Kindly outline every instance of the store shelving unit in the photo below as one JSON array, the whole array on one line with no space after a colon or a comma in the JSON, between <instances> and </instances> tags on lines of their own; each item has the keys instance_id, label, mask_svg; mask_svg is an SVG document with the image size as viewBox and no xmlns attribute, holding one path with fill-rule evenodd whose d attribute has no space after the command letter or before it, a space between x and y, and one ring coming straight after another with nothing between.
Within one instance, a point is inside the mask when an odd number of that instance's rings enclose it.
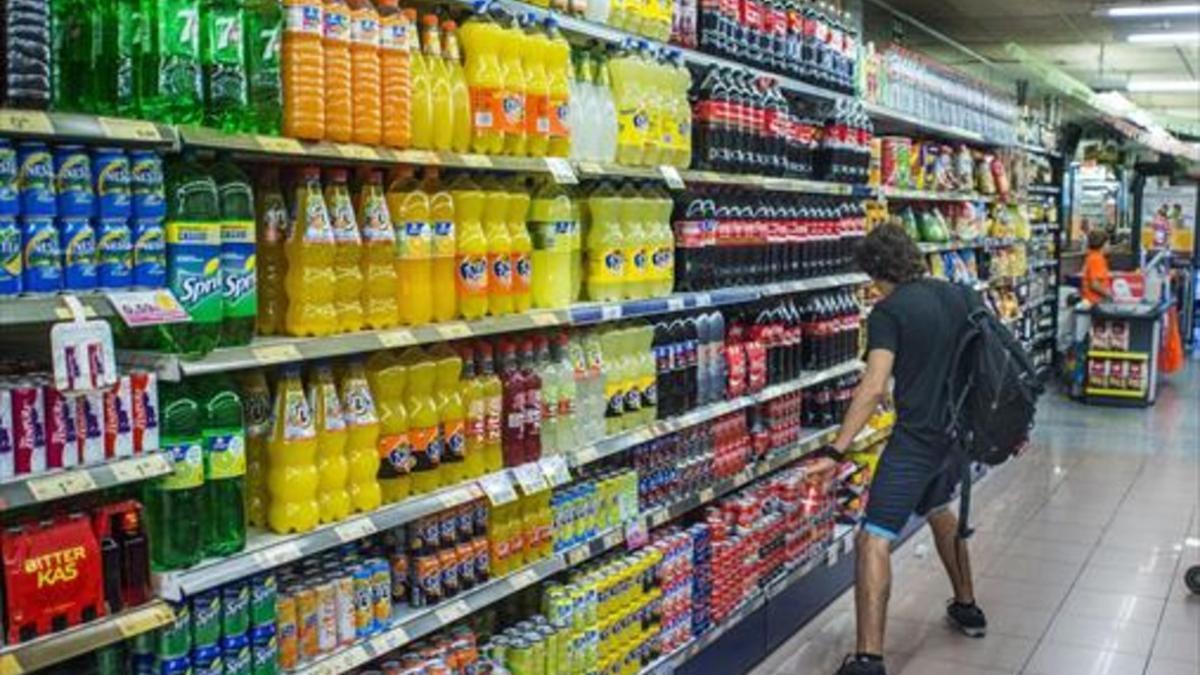
<instances>
[{"instance_id":1,"label":"store shelving unit","mask_svg":"<svg viewBox=\"0 0 1200 675\"><path fill-rule=\"evenodd\" d=\"M0 483L0 512L48 502L143 481L166 475L172 471L172 460L169 454L158 451L99 464L48 471L34 475L17 477Z\"/></svg>"},{"instance_id":2,"label":"store shelving unit","mask_svg":"<svg viewBox=\"0 0 1200 675\"><path fill-rule=\"evenodd\" d=\"M170 624L174 619L173 611L168 604L161 600L153 600L148 604L22 643L0 647L0 675L20 675L24 673L31 673L120 641L126 640Z\"/></svg>"}]
</instances>

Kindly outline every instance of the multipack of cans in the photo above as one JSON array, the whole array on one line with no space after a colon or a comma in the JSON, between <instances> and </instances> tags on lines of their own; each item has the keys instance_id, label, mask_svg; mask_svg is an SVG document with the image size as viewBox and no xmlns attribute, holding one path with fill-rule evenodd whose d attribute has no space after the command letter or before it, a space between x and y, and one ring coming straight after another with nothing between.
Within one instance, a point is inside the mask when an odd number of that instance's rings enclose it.
<instances>
[{"instance_id":1,"label":"multipack of cans","mask_svg":"<svg viewBox=\"0 0 1200 675\"><path fill-rule=\"evenodd\" d=\"M165 287L166 275L164 223L166 208L161 157L155 151L73 145L50 146L37 140L14 143L0 138L0 296Z\"/></svg>"}]
</instances>

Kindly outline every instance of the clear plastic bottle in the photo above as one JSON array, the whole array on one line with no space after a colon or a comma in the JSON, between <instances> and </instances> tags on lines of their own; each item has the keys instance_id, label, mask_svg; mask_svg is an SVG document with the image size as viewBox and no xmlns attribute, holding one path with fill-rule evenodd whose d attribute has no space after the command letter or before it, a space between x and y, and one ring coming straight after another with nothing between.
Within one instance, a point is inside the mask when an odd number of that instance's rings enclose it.
<instances>
[{"instance_id":1,"label":"clear plastic bottle","mask_svg":"<svg viewBox=\"0 0 1200 675\"><path fill-rule=\"evenodd\" d=\"M432 319L436 322L450 321L458 316L458 297L456 289L456 262L457 248L456 225L456 205L452 194L440 184L436 170L431 169L426 172L424 190L429 195L430 217L432 229L431 264L432 292Z\"/></svg>"},{"instance_id":2,"label":"clear plastic bottle","mask_svg":"<svg viewBox=\"0 0 1200 675\"><path fill-rule=\"evenodd\" d=\"M258 171L260 179L255 191L257 220L256 245L256 265L258 296L257 329L258 335L277 335L284 331L287 297L284 283L287 267L287 260L284 248L290 231L287 211L279 181L278 168L267 166Z\"/></svg>"},{"instance_id":3,"label":"clear plastic bottle","mask_svg":"<svg viewBox=\"0 0 1200 675\"><path fill-rule=\"evenodd\" d=\"M405 148L411 144L412 137L411 132L410 50L409 34L415 30L408 18L398 7L398 0L378 0L377 4L380 17L381 115L387 122L382 127L382 142L390 147Z\"/></svg>"},{"instance_id":4,"label":"clear plastic bottle","mask_svg":"<svg viewBox=\"0 0 1200 675\"><path fill-rule=\"evenodd\" d=\"M453 21L444 21L442 25L443 47L443 57L449 77L450 89L450 100L452 125L450 149L456 152L466 152L471 148L472 130L472 117L470 95L465 75L457 30L457 24Z\"/></svg>"},{"instance_id":5,"label":"clear plastic bottle","mask_svg":"<svg viewBox=\"0 0 1200 675\"><path fill-rule=\"evenodd\" d=\"M518 179L513 181L507 194L506 220L511 249L510 254L512 281L512 311L516 313L528 312L532 304L532 287L534 272L532 257L532 243L526 222L530 201L530 196L524 183Z\"/></svg>"},{"instance_id":6,"label":"clear plastic bottle","mask_svg":"<svg viewBox=\"0 0 1200 675\"><path fill-rule=\"evenodd\" d=\"M437 15L429 14L422 17L421 39L423 59L430 90L431 114L431 148L444 152L450 150L455 125L454 116L455 111L451 97L452 85L451 72L443 55L443 48Z\"/></svg>"},{"instance_id":7,"label":"clear plastic bottle","mask_svg":"<svg viewBox=\"0 0 1200 675\"><path fill-rule=\"evenodd\" d=\"M407 368L390 352L377 352L367 360L367 371L372 393L377 404L380 434L378 440L378 481L382 490L382 498L385 503L392 503L408 498L411 493L411 474L414 464L409 437L409 424L404 399L407 382Z\"/></svg>"},{"instance_id":8,"label":"clear plastic bottle","mask_svg":"<svg viewBox=\"0 0 1200 675\"><path fill-rule=\"evenodd\" d=\"M267 445L271 430L271 392L263 370L251 370L238 373L238 386L244 412L246 448L245 508L248 523L256 527L266 527L269 496L267 489L267 475L269 464Z\"/></svg>"},{"instance_id":9,"label":"clear plastic bottle","mask_svg":"<svg viewBox=\"0 0 1200 675\"><path fill-rule=\"evenodd\" d=\"M283 0L286 18L282 42L281 73L283 96L283 133L288 136L310 140L324 139L326 124L325 113L323 23L323 8L320 0Z\"/></svg>"}]
</instances>

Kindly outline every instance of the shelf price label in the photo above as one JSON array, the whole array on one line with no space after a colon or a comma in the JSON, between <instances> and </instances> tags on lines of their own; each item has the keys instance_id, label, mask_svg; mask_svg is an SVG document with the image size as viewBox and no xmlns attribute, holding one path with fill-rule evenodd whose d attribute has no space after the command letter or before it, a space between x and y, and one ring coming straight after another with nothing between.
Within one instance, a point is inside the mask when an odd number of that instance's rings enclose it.
<instances>
[{"instance_id":1,"label":"shelf price label","mask_svg":"<svg viewBox=\"0 0 1200 675\"><path fill-rule=\"evenodd\" d=\"M161 475L170 471L171 465L165 454L155 453L126 460L118 461L109 466L116 480L121 483L134 482Z\"/></svg>"},{"instance_id":2,"label":"shelf price label","mask_svg":"<svg viewBox=\"0 0 1200 675\"><path fill-rule=\"evenodd\" d=\"M170 607L164 604L158 604L142 610L136 610L128 614L120 615L115 618L116 627L123 637L128 638L136 636L172 622L175 617Z\"/></svg>"},{"instance_id":3,"label":"shelf price label","mask_svg":"<svg viewBox=\"0 0 1200 675\"><path fill-rule=\"evenodd\" d=\"M517 496L507 471L501 471L481 477L477 482L492 505L497 506L517 500Z\"/></svg>"},{"instance_id":4,"label":"shelf price label","mask_svg":"<svg viewBox=\"0 0 1200 675\"><path fill-rule=\"evenodd\" d=\"M394 348L407 346L415 344L417 340L412 331L407 329L394 329L382 332L378 334L378 338L381 345L385 348Z\"/></svg>"},{"instance_id":5,"label":"shelf price label","mask_svg":"<svg viewBox=\"0 0 1200 675\"><path fill-rule=\"evenodd\" d=\"M47 501L94 490L97 486L95 481L87 470L74 470L29 480L26 485L36 501Z\"/></svg>"},{"instance_id":6,"label":"shelf price label","mask_svg":"<svg viewBox=\"0 0 1200 675\"><path fill-rule=\"evenodd\" d=\"M0 131L21 134L52 134L54 130L50 117L45 112L21 110L2 110L0 114Z\"/></svg>"},{"instance_id":7,"label":"shelf price label","mask_svg":"<svg viewBox=\"0 0 1200 675\"><path fill-rule=\"evenodd\" d=\"M258 146L265 152L283 154L304 154L305 150L301 142L298 139L264 135L260 135L255 137Z\"/></svg>"},{"instance_id":8,"label":"shelf price label","mask_svg":"<svg viewBox=\"0 0 1200 675\"><path fill-rule=\"evenodd\" d=\"M380 161L380 155L376 149L365 145L350 143L352 144L338 144L336 147L339 154L346 159L350 159L368 161Z\"/></svg>"},{"instance_id":9,"label":"shelf price label","mask_svg":"<svg viewBox=\"0 0 1200 675\"><path fill-rule=\"evenodd\" d=\"M296 345L292 344L282 344L278 345L261 346L252 348L253 359L260 365L268 365L293 361L301 360L302 356Z\"/></svg>"},{"instance_id":10,"label":"shelf price label","mask_svg":"<svg viewBox=\"0 0 1200 675\"><path fill-rule=\"evenodd\" d=\"M106 294L107 299L127 326L136 327L187 322L191 321L190 315L180 304L172 292L166 289L157 290L112 292Z\"/></svg>"},{"instance_id":11,"label":"shelf price label","mask_svg":"<svg viewBox=\"0 0 1200 675\"><path fill-rule=\"evenodd\" d=\"M449 340L464 339L472 336L472 331L470 326L464 322L458 321L438 325L435 327L439 335L444 339Z\"/></svg>"},{"instance_id":12,"label":"shelf price label","mask_svg":"<svg viewBox=\"0 0 1200 675\"><path fill-rule=\"evenodd\" d=\"M379 651L384 654L391 652L407 644L411 639L407 632L402 628L396 627L389 629L378 637L375 641L380 647Z\"/></svg>"},{"instance_id":13,"label":"shelf price label","mask_svg":"<svg viewBox=\"0 0 1200 675\"><path fill-rule=\"evenodd\" d=\"M579 183L578 179L571 165L566 159L559 157L546 157L545 163L555 183L562 185L574 185Z\"/></svg>"},{"instance_id":14,"label":"shelf price label","mask_svg":"<svg viewBox=\"0 0 1200 675\"><path fill-rule=\"evenodd\" d=\"M533 569L526 569L513 575L510 579L510 583L514 590L519 590L531 585L539 580L539 575Z\"/></svg>"},{"instance_id":15,"label":"shelf price label","mask_svg":"<svg viewBox=\"0 0 1200 675\"><path fill-rule=\"evenodd\" d=\"M297 544L292 541L280 544L274 545L252 554L251 559L255 568L259 570L267 570L300 558L301 552Z\"/></svg>"},{"instance_id":16,"label":"shelf price label","mask_svg":"<svg viewBox=\"0 0 1200 675\"><path fill-rule=\"evenodd\" d=\"M98 121L106 136L111 139L145 141L152 142L162 140L157 127L154 123L148 121L106 117L99 117Z\"/></svg>"},{"instance_id":17,"label":"shelf price label","mask_svg":"<svg viewBox=\"0 0 1200 675\"><path fill-rule=\"evenodd\" d=\"M570 473L565 457L558 455L540 460L538 464L543 475L551 487L557 487L571 481L571 477Z\"/></svg>"},{"instance_id":18,"label":"shelf price label","mask_svg":"<svg viewBox=\"0 0 1200 675\"><path fill-rule=\"evenodd\" d=\"M435 616L445 625L453 622L466 615L470 612L470 608L464 600L458 600L451 604L435 611Z\"/></svg>"},{"instance_id":19,"label":"shelf price label","mask_svg":"<svg viewBox=\"0 0 1200 675\"><path fill-rule=\"evenodd\" d=\"M676 167L668 165L659 165L659 171L668 187L673 190L682 190L686 187L683 179Z\"/></svg>"},{"instance_id":20,"label":"shelf price label","mask_svg":"<svg viewBox=\"0 0 1200 675\"><path fill-rule=\"evenodd\" d=\"M377 529L373 521L368 517L358 517L335 526L334 530L338 537L343 542L353 541L364 538L375 533Z\"/></svg>"},{"instance_id":21,"label":"shelf price label","mask_svg":"<svg viewBox=\"0 0 1200 675\"><path fill-rule=\"evenodd\" d=\"M510 470L514 478L522 493L528 496L545 490L549 488L546 482L541 469L536 461L515 467Z\"/></svg>"},{"instance_id":22,"label":"shelf price label","mask_svg":"<svg viewBox=\"0 0 1200 675\"><path fill-rule=\"evenodd\" d=\"M594 162L581 162L578 166L581 172L587 175L603 175L606 173L604 168L601 164Z\"/></svg>"},{"instance_id":23,"label":"shelf price label","mask_svg":"<svg viewBox=\"0 0 1200 675\"><path fill-rule=\"evenodd\" d=\"M476 154L463 154L458 156L458 158L462 165L471 168L490 168L494 165L492 159L486 155Z\"/></svg>"}]
</instances>

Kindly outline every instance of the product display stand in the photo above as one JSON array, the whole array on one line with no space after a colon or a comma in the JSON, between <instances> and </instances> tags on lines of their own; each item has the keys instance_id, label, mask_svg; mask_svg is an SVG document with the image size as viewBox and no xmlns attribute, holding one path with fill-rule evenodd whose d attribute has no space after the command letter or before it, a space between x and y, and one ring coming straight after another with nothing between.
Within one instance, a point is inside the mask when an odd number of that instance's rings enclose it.
<instances>
[{"instance_id":1,"label":"product display stand","mask_svg":"<svg viewBox=\"0 0 1200 675\"><path fill-rule=\"evenodd\" d=\"M1163 319L1168 307L1167 302L1156 305L1126 305L1106 303L1087 309L1075 309L1077 313L1089 313L1094 330L1098 321L1121 322L1128 328L1127 348L1089 348L1085 375L1087 381L1083 390L1083 400L1090 404L1124 407L1146 407L1155 404L1158 381L1158 363L1163 327ZM1128 376L1130 364L1142 370L1139 376ZM1113 375L1119 371L1124 375Z\"/></svg>"}]
</instances>

